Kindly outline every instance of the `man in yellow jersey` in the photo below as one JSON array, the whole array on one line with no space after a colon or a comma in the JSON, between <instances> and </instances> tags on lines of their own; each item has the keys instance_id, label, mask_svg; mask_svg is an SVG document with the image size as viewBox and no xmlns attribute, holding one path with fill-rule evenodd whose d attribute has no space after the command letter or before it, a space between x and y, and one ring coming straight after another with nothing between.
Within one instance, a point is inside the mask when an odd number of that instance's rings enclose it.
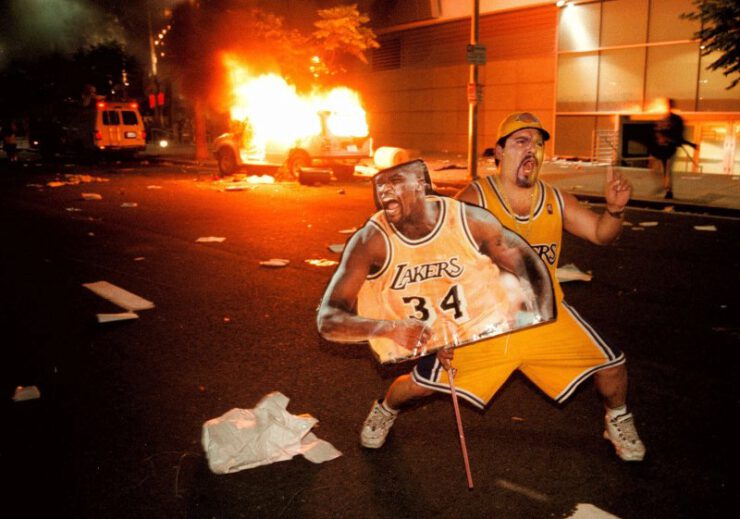
<instances>
[{"instance_id":1,"label":"man in yellow jersey","mask_svg":"<svg viewBox=\"0 0 740 519\"><path fill-rule=\"evenodd\" d=\"M636 431L633 416L626 408L627 376L624 354L604 341L563 299L563 293L556 276L563 229L595 244L604 245L612 242L621 234L624 210L631 193L631 184L618 173L608 170L605 188L606 210L599 215L580 204L573 195L560 191L537 178L544 158L544 143L550 136L534 114L521 112L508 115L500 125L495 151L498 173L474 181L458 194L458 199L487 208L506 226L514 230L529 242L549 267L556 293L557 320L552 323L487 340L459 350L455 353L456 383L472 393L468 400L482 407L489 401L514 369L518 369L556 402L563 402L573 393L578 385L592 375L606 409L604 437L612 442L618 456L625 461L642 461L646 450ZM416 368L415 379L421 385L431 387L445 380L434 376L433 370Z\"/></svg>"},{"instance_id":2,"label":"man in yellow jersey","mask_svg":"<svg viewBox=\"0 0 740 519\"><path fill-rule=\"evenodd\" d=\"M418 160L383 170L374 177L376 203L381 210L349 239L340 263L325 292L317 317L318 329L324 338L338 342L389 342L408 351L421 350L441 338L444 344L458 344L457 337L476 315L493 310L494 320L521 312L537 316L526 320L524 326L552 320L554 316L554 290L546 265L526 242L506 228L488 211L450 198L427 195L429 180L425 164ZM431 394L433 390L417 384L409 374L394 380L383 401L374 403L361 434L361 443L368 448L379 448L383 443L400 405L411 399ZM448 369L452 351L441 348L437 354L422 357ZM512 276L520 282L520 302L512 301L509 296ZM516 324L503 330L521 327ZM436 389L450 391L448 386Z\"/></svg>"}]
</instances>

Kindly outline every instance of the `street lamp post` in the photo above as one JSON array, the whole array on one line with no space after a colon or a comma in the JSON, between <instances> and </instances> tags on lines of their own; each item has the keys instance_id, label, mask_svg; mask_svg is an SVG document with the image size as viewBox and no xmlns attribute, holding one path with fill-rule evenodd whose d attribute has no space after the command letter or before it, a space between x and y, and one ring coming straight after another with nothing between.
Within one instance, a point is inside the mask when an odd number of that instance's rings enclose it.
<instances>
[{"instance_id":1,"label":"street lamp post","mask_svg":"<svg viewBox=\"0 0 740 519\"><path fill-rule=\"evenodd\" d=\"M473 0L473 8L471 18L471 28L470 43L467 48L467 60L469 64L469 79L467 89L467 93L469 105L468 136L468 170L472 180L478 179L477 166L478 104L481 100L482 94L482 88L478 83L478 65L485 63L485 47L478 44L479 32L479 0Z\"/></svg>"},{"instance_id":2,"label":"street lamp post","mask_svg":"<svg viewBox=\"0 0 740 519\"><path fill-rule=\"evenodd\" d=\"M149 2L147 2L147 15L150 55L150 71L153 83L154 83L154 99L155 123L156 127L161 127L161 109L158 102L160 89L157 68L157 58L154 39L152 32L151 16L150 13Z\"/></svg>"}]
</instances>

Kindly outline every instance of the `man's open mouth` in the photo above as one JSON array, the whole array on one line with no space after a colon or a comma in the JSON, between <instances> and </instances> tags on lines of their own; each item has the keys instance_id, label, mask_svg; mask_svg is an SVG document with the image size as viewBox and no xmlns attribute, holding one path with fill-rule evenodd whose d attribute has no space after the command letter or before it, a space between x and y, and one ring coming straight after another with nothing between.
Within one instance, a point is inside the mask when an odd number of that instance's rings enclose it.
<instances>
[{"instance_id":1,"label":"man's open mouth","mask_svg":"<svg viewBox=\"0 0 740 519\"><path fill-rule=\"evenodd\" d=\"M533 158L528 158L523 161L521 165L521 169L522 169L524 173L530 174L536 169L537 165L537 161Z\"/></svg>"},{"instance_id":2,"label":"man's open mouth","mask_svg":"<svg viewBox=\"0 0 740 519\"><path fill-rule=\"evenodd\" d=\"M382 206L385 212L389 215L394 215L400 212L400 204L397 200L393 199L382 200Z\"/></svg>"}]
</instances>

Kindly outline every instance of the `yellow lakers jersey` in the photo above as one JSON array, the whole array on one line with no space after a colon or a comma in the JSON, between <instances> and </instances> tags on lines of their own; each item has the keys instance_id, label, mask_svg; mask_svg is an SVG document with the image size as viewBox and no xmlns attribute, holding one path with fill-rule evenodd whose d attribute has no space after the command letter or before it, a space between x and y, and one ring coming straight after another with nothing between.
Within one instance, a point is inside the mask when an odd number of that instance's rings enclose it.
<instances>
[{"instance_id":1,"label":"yellow lakers jersey","mask_svg":"<svg viewBox=\"0 0 740 519\"><path fill-rule=\"evenodd\" d=\"M496 182L494 176L487 176L477 180L472 184L478 192L479 204L497 217L503 225L521 235L535 250L548 267L552 279L557 301L562 301L563 293L556 275L562 240L564 204L562 197L558 190L540 180L537 181L532 213L526 216L517 215L510 212L503 193Z\"/></svg>"},{"instance_id":2,"label":"yellow lakers jersey","mask_svg":"<svg viewBox=\"0 0 740 519\"><path fill-rule=\"evenodd\" d=\"M464 204L452 199L434 196L426 198L439 205L439 216L435 226L429 234L419 239L410 239L388 222L383 211L376 213L366 225L376 226L386 241L386 260L382 269L369 276L361 288L358 297L358 315L375 319L400 320L410 318L420 319L432 327L434 335L422 354L450 345L457 345L507 331L511 325L510 304L501 282L501 272L488 256L481 253L467 225ZM369 342L382 363L410 356L408 351L389 339L373 338Z\"/></svg>"}]
</instances>

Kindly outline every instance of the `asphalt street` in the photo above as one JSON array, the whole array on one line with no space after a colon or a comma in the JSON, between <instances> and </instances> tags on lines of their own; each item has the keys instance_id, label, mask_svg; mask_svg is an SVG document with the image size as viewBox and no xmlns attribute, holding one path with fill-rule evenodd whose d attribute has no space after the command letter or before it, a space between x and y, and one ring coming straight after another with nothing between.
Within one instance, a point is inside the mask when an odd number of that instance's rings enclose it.
<instances>
[{"instance_id":1,"label":"asphalt street","mask_svg":"<svg viewBox=\"0 0 740 519\"><path fill-rule=\"evenodd\" d=\"M434 397L401 414L384 448L371 452L360 448L357 434L374 398L380 397L393 377L410 369L411 365L379 366L365 344L341 345L321 340L315 328L316 307L334 267L313 265L305 261L340 258L327 248L348 238L341 231L362 225L373 210L370 185L362 182L307 186L291 183L254 185L215 179L211 168L150 161L89 166L35 165L0 171L3 351L1 451L9 517L244 517L253 518L578 517L588 509L623 518L676 518L723 517L738 507L733 416L738 412L737 364L739 339L740 221L736 218L628 208L625 232L613 246L597 247L567 236L561 261L593 273L593 281L565 283L566 298L600 333L626 352L631 379L629 404L649 453L643 463L622 463L602 436L602 409L592 384L585 384L565 405L554 405L522 376L514 375L483 413L463 404L461 409L475 487L468 491L451 402L446 396ZM316 465L301 457L221 476L211 473L201 444L202 424L234 408L250 409L273 390L287 395L291 414L309 413L320 421L313 432L344 453L340 458ZM138 320L99 324L95 314L122 311L81 285L105 280L155 303L155 308L138 312ZM40 390L40 399L13 402L15 387L34 385ZM284 268L265 268L259 263L272 257L291 260ZM222 242L198 243L200 237L223 237ZM101 195L99 200L84 200L83 192Z\"/></svg>"}]
</instances>

